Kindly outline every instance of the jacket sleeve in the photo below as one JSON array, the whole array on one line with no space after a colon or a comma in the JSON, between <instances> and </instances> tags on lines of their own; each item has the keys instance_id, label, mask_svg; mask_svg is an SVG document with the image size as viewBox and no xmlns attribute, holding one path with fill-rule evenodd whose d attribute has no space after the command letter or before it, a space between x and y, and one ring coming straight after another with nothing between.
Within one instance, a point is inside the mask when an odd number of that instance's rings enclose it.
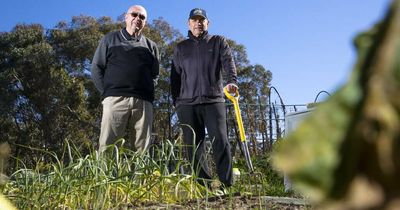
<instances>
[{"instance_id":1,"label":"jacket sleeve","mask_svg":"<svg viewBox=\"0 0 400 210\"><path fill-rule=\"evenodd\" d=\"M95 86L100 93L102 96L104 92L104 84L103 80L106 67L107 63L106 54L107 56L107 45L104 37L103 37L98 46L95 52L94 56L92 60L91 71L91 76Z\"/></svg>"},{"instance_id":2,"label":"jacket sleeve","mask_svg":"<svg viewBox=\"0 0 400 210\"><path fill-rule=\"evenodd\" d=\"M221 37L221 43L220 48L221 46L220 53L220 57L223 69L227 73L227 77L226 79L228 84L230 83L237 84L237 73L235 64L232 52L227 41L224 37Z\"/></svg>"},{"instance_id":3,"label":"jacket sleeve","mask_svg":"<svg viewBox=\"0 0 400 210\"><path fill-rule=\"evenodd\" d=\"M180 73L181 75L181 69L179 65L180 63L179 58L179 54L177 46L174 51L174 53L171 68L170 83L171 81L171 92L173 103L174 107L175 106L177 98L179 97L181 85L181 78Z\"/></svg>"},{"instance_id":4,"label":"jacket sleeve","mask_svg":"<svg viewBox=\"0 0 400 210\"><path fill-rule=\"evenodd\" d=\"M155 44L153 47L153 49L155 56L155 62L154 62L152 70L154 72L152 73L154 86L156 86L158 82L159 76L160 60L160 56L158 48Z\"/></svg>"}]
</instances>

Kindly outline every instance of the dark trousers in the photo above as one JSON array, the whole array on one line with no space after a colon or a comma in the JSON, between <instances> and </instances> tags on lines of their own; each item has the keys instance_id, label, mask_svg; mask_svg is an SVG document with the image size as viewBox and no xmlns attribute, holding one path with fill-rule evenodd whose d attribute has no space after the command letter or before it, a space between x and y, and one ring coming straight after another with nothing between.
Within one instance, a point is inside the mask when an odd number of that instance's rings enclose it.
<instances>
[{"instance_id":1,"label":"dark trousers","mask_svg":"<svg viewBox=\"0 0 400 210\"><path fill-rule=\"evenodd\" d=\"M209 167L205 158L205 128L212 143L213 154L213 158L215 162L218 176L221 182L226 186L232 186L232 159L230 146L227 135L226 116L225 103L213 103L211 104L185 105L180 105L177 109L177 113L183 132L183 139L187 149L187 154L191 162L194 163L193 167L199 178L206 179L211 179Z\"/></svg>"}]
</instances>

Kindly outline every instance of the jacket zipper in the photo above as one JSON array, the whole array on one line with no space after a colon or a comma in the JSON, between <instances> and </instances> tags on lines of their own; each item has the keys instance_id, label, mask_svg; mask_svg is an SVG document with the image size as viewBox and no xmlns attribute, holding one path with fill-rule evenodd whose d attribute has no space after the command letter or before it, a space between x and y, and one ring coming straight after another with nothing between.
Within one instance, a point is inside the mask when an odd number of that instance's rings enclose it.
<instances>
[{"instance_id":1,"label":"jacket zipper","mask_svg":"<svg viewBox=\"0 0 400 210\"><path fill-rule=\"evenodd\" d=\"M196 54L197 58L196 60L196 64L197 76L198 74L197 80L199 84L200 88L199 90L200 104L204 103L203 102L203 97L202 99L203 94L202 93L203 87L202 87L203 85L201 81L202 81L202 72L200 66L200 51L201 41L203 40L198 40L196 43Z\"/></svg>"}]
</instances>

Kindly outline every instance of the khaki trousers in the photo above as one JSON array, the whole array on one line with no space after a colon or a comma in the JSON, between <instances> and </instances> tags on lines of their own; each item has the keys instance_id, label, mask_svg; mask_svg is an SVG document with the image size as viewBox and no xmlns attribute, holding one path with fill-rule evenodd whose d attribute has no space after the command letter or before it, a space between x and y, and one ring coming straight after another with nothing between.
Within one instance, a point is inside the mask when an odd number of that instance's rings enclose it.
<instances>
[{"instance_id":1,"label":"khaki trousers","mask_svg":"<svg viewBox=\"0 0 400 210\"><path fill-rule=\"evenodd\" d=\"M126 128L130 130L128 139L133 150L135 150L143 154L145 152L149 149L151 138L151 129L153 117L153 105L148 101L132 97L113 96L109 96L102 101L103 107L103 111L100 136L99 141L99 151L102 152L105 150L107 145L115 143L118 139L126 137Z\"/></svg>"}]
</instances>

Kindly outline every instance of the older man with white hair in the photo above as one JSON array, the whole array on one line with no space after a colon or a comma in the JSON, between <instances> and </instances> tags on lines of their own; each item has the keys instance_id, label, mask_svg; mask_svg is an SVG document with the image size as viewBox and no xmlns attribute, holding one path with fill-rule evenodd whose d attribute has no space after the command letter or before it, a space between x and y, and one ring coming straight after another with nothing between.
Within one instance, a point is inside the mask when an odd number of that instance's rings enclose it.
<instances>
[{"instance_id":1,"label":"older man with white hair","mask_svg":"<svg viewBox=\"0 0 400 210\"><path fill-rule=\"evenodd\" d=\"M105 151L107 145L114 143L119 139L125 137L127 127L130 131L129 142L134 150L143 153L148 150L150 143L151 128L153 119L153 111L154 89L159 73L159 51L155 43L141 33L146 24L147 18L147 12L143 6L135 5L129 8L125 15L125 19L126 27L118 31L110 32L103 37L100 42L93 57L91 70L93 82L103 98L103 112L101 124L101 129L99 141L99 152Z\"/></svg>"}]
</instances>

